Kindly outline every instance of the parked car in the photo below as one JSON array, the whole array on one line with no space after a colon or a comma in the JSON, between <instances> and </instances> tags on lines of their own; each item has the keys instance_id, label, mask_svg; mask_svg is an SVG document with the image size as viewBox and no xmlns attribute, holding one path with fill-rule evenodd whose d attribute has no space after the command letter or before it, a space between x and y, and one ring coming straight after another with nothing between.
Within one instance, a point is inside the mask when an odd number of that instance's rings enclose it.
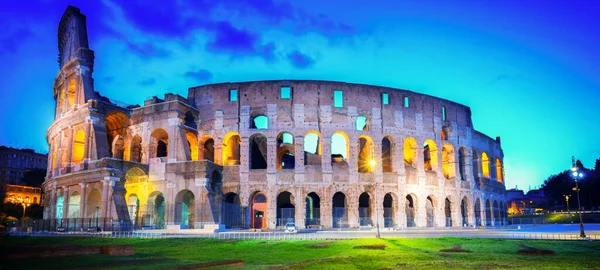
<instances>
[{"instance_id":1,"label":"parked car","mask_svg":"<svg viewBox=\"0 0 600 270\"><path fill-rule=\"evenodd\" d=\"M285 233L297 233L297 231L296 226L294 222L288 222L285 226Z\"/></svg>"}]
</instances>

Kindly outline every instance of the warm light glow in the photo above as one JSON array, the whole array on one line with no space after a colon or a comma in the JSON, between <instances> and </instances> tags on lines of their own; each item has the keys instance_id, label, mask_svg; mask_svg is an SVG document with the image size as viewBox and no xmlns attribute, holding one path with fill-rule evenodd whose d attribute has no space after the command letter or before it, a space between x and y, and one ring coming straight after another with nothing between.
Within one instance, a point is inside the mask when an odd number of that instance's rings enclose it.
<instances>
[{"instance_id":1,"label":"warm light glow","mask_svg":"<svg viewBox=\"0 0 600 270\"><path fill-rule=\"evenodd\" d=\"M410 137L404 140L404 158L405 164L409 165L413 165L414 164L414 160L416 156L416 152L417 144L415 139Z\"/></svg>"},{"instance_id":2,"label":"warm light glow","mask_svg":"<svg viewBox=\"0 0 600 270\"><path fill-rule=\"evenodd\" d=\"M430 139L427 139L424 144L423 151L424 169L427 171L435 171L438 164L437 147L434 141Z\"/></svg>"},{"instance_id":3,"label":"warm light glow","mask_svg":"<svg viewBox=\"0 0 600 270\"><path fill-rule=\"evenodd\" d=\"M444 176L446 179L450 179L455 178L456 174L456 159L453 146L449 144L444 144L443 148L442 149L442 169Z\"/></svg>"},{"instance_id":4,"label":"warm light glow","mask_svg":"<svg viewBox=\"0 0 600 270\"><path fill-rule=\"evenodd\" d=\"M76 82L74 79L69 82L69 83L67 91L67 96L68 106L70 107L74 105L75 101L76 86Z\"/></svg>"},{"instance_id":5,"label":"warm light glow","mask_svg":"<svg viewBox=\"0 0 600 270\"><path fill-rule=\"evenodd\" d=\"M198 145L196 137L193 133L188 131L187 133L186 131L186 138L188 145L190 153L190 160L195 161L199 160L198 159Z\"/></svg>"},{"instance_id":6,"label":"warm light glow","mask_svg":"<svg viewBox=\"0 0 600 270\"><path fill-rule=\"evenodd\" d=\"M376 163L376 161L372 159L369 161L369 165L372 167L375 167Z\"/></svg>"},{"instance_id":7,"label":"warm light glow","mask_svg":"<svg viewBox=\"0 0 600 270\"><path fill-rule=\"evenodd\" d=\"M498 157L496 160L496 171L497 181L502 183L504 179L503 178L503 168L502 163Z\"/></svg>"},{"instance_id":8,"label":"warm light glow","mask_svg":"<svg viewBox=\"0 0 600 270\"><path fill-rule=\"evenodd\" d=\"M84 157L85 151L85 132L82 130L78 130L74 138L72 157L72 162L74 163L78 163L82 161Z\"/></svg>"},{"instance_id":9,"label":"warm light glow","mask_svg":"<svg viewBox=\"0 0 600 270\"><path fill-rule=\"evenodd\" d=\"M482 152L481 159L482 169L482 173L483 177L488 178L490 178L490 171L489 162L489 158L486 152Z\"/></svg>"}]
</instances>

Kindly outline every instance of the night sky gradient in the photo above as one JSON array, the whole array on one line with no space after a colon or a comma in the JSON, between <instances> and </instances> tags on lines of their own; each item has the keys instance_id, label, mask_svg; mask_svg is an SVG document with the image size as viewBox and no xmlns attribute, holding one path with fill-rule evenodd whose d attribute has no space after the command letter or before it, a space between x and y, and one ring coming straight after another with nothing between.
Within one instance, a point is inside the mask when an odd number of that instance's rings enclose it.
<instances>
[{"instance_id":1,"label":"night sky gradient","mask_svg":"<svg viewBox=\"0 0 600 270\"><path fill-rule=\"evenodd\" d=\"M534 188L550 175L569 168L572 154L589 167L600 153L600 1L589 0L451 1L274 1L270 0L196 1L115 1L101 0L79 1L24 1L4 0L0 6L0 82L0 145L28 147L47 153L46 130L53 121L54 101L52 95L53 80L58 71L57 30L60 18L68 4L78 6L87 17L90 46L96 55L94 75L96 90L105 96L130 104L142 104L147 97L172 92L187 96L188 87L217 82L280 79L322 79L387 86L406 89L447 99L469 106L472 110L474 127L493 138L500 135L505 156L506 186L524 189Z\"/></svg>"}]
</instances>

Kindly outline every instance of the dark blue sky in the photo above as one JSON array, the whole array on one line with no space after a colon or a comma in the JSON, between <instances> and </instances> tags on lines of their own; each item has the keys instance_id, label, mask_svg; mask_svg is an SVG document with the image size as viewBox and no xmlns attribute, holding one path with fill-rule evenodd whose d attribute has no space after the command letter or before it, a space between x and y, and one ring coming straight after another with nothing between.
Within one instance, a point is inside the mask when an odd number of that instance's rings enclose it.
<instances>
[{"instance_id":1,"label":"dark blue sky","mask_svg":"<svg viewBox=\"0 0 600 270\"><path fill-rule=\"evenodd\" d=\"M277 1L265 0L203 1L181 0L175 4L170 1L27 1L4 0L0 8L0 61L2 65L0 93L0 144L34 148L45 153L48 148L44 133L53 120L52 82L58 71L56 33L60 17L68 4L76 5L87 17L91 48L96 52L95 82L97 91L108 97L132 104L141 104L146 97L172 92L187 95L187 87L216 82L274 79L324 79L398 87L453 100L471 107L475 128L492 137L501 136L504 151L507 187L527 188L539 185L549 175L568 168L573 154L589 167L600 154L600 2L592 0L450 1Z\"/></svg>"}]
</instances>

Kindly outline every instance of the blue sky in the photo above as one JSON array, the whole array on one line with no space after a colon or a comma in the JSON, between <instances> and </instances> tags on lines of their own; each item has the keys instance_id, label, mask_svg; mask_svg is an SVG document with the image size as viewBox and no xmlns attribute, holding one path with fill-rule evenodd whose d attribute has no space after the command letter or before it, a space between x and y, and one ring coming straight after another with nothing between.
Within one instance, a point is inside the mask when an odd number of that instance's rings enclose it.
<instances>
[{"instance_id":1,"label":"blue sky","mask_svg":"<svg viewBox=\"0 0 600 270\"><path fill-rule=\"evenodd\" d=\"M78 6L87 17L91 48L96 52L95 87L105 96L131 104L140 104L148 97L171 92L186 95L188 87L215 82L275 79L323 79L397 87L448 99L472 107L474 128L492 137L501 136L505 154L506 186L527 189L541 184L549 175L568 168L573 154L589 167L600 154L600 18L600 2L579 0L463 1L394 1L390 0L374 1L293 1L249 0L215 1L116 1L98 0L84 1L42 0L26 2L7 0L0 7L0 61L3 65L0 105L0 144L34 148L44 152L48 149L44 133L53 120L52 82L58 71L56 33L60 17L68 4Z\"/></svg>"}]
</instances>

